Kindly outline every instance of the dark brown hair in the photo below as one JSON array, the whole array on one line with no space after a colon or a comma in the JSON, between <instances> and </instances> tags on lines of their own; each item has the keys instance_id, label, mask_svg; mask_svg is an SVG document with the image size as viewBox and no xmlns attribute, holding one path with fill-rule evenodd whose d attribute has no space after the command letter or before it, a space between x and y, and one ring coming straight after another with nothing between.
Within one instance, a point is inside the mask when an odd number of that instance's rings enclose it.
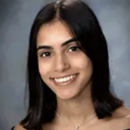
<instances>
[{"instance_id":1,"label":"dark brown hair","mask_svg":"<svg viewBox=\"0 0 130 130\"><path fill-rule=\"evenodd\" d=\"M27 78L28 82L29 96L29 106L27 116L21 121L21 125L23 125L25 129L30 129L41 130L44 123L51 122L54 118L57 104L56 100L56 96L43 81L40 76L38 68L36 41L38 32L41 26L54 20L57 19L65 23L73 34L78 40L84 49L86 54L91 60L93 64L92 85L91 92L92 90L92 99L95 109L96 114L99 119L107 117L112 116L112 112L118 108L122 105L122 101L115 97L110 91L110 80L109 61L108 54L107 43L98 21L94 13L87 4L79 0L62 0L58 2L53 2L45 6L40 10L35 19L31 29L29 45L27 71L28 75Z\"/></svg>"}]
</instances>

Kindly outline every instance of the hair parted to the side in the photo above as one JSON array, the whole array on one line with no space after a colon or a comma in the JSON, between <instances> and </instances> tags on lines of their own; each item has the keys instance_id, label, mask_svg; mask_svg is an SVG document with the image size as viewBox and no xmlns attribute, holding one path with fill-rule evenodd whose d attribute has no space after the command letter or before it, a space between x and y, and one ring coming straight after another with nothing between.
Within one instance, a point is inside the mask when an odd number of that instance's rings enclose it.
<instances>
[{"instance_id":1,"label":"hair parted to the side","mask_svg":"<svg viewBox=\"0 0 130 130\"><path fill-rule=\"evenodd\" d=\"M79 0L60 0L62 1L54 2L50 3L40 10L35 19L31 30L29 42L28 60L27 67L27 73L29 96L29 106L27 116L21 121L21 125L23 125L26 129L30 130L34 129L37 130L41 130L44 123L51 122L54 118L57 104L55 95L43 81L40 76L38 68L38 64L36 44L37 35L40 28L43 24L49 23L56 19L60 20L60 21L65 23L68 27L73 35L73 36L77 38L84 52L91 60L93 65L92 84L92 89L91 87L92 95L92 99L95 109L98 118L100 119L104 118L108 116L112 116L113 111L120 107L123 103L122 101L113 95L110 91L110 82L109 61L108 54L107 43L98 21L95 15L88 5L83 2Z\"/></svg>"}]
</instances>

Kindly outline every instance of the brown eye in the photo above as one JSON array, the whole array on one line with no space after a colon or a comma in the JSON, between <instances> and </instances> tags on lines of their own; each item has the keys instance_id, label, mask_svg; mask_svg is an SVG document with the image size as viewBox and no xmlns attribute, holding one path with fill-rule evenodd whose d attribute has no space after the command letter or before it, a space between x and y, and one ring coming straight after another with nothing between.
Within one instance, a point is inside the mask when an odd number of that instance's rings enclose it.
<instances>
[{"instance_id":1,"label":"brown eye","mask_svg":"<svg viewBox=\"0 0 130 130\"><path fill-rule=\"evenodd\" d=\"M74 51L78 51L80 48L77 46L72 46L74 47L70 47L69 50Z\"/></svg>"},{"instance_id":2,"label":"brown eye","mask_svg":"<svg viewBox=\"0 0 130 130\"><path fill-rule=\"evenodd\" d=\"M49 52L44 52L39 56L44 57L48 57L52 54Z\"/></svg>"}]
</instances>

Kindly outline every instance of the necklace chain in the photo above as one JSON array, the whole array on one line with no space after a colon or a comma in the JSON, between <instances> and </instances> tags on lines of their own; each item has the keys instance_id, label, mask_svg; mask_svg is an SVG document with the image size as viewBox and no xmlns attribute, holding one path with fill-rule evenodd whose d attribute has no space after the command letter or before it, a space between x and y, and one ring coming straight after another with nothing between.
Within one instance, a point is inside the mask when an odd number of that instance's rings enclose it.
<instances>
[{"instance_id":1,"label":"necklace chain","mask_svg":"<svg viewBox=\"0 0 130 130\"><path fill-rule=\"evenodd\" d=\"M75 126L75 130L79 130L82 126L89 122L97 116L94 114L93 115L89 120L88 119L86 123L82 123L81 125L77 125ZM56 112L55 112L57 117L61 119L64 119ZM71 120L70 122L72 123Z\"/></svg>"}]
</instances>

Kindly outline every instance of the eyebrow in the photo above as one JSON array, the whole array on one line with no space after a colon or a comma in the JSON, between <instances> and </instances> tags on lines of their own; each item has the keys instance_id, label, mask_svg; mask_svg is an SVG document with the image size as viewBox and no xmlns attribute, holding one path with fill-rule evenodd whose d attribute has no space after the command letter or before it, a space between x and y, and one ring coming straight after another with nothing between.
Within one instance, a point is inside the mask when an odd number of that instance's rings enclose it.
<instances>
[{"instance_id":1,"label":"eyebrow","mask_svg":"<svg viewBox=\"0 0 130 130\"><path fill-rule=\"evenodd\" d=\"M70 39L66 41L63 43L62 43L61 47L62 45L62 47L67 45L72 42L77 41L78 41L77 38L73 38L71 39ZM39 46L37 49L37 51L41 49L53 49L53 47L52 46L48 46L44 45L45 46Z\"/></svg>"}]
</instances>

